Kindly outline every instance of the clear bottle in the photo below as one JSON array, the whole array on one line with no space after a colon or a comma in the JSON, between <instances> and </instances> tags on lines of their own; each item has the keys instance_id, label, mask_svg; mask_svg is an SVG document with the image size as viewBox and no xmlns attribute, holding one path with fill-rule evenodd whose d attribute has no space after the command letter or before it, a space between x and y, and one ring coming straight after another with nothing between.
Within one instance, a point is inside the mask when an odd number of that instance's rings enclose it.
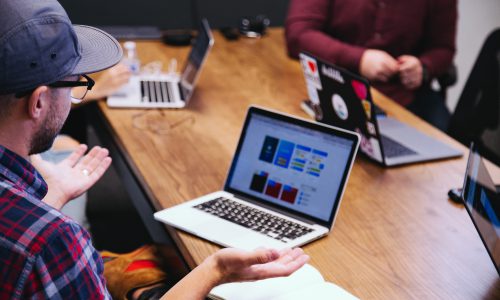
<instances>
[{"instance_id":1,"label":"clear bottle","mask_svg":"<svg viewBox=\"0 0 500 300\"><path fill-rule=\"evenodd\" d=\"M125 49L125 56L123 59L123 63L129 67L133 75L138 75L140 71L140 61L138 58L136 50L136 43L132 41L128 41L123 44L123 45Z\"/></svg>"}]
</instances>

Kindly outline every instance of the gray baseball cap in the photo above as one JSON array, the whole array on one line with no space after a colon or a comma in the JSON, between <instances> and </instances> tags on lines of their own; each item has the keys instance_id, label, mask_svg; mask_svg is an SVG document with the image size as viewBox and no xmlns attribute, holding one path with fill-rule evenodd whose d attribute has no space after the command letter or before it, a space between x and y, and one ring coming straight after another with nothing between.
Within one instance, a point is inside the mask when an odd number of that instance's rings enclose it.
<instances>
[{"instance_id":1,"label":"gray baseball cap","mask_svg":"<svg viewBox=\"0 0 500 300\"><path fill-rule=\"evenodd\" d=\"M101 30L88 26L72 24L62 6L55 0L0 0L0 94L7 94L30 90L38 86L53 83L67 76L94 73L110 67L118 63L122 57L122 50L119 44L112 36Z\"/></svg>"}]
</instances>

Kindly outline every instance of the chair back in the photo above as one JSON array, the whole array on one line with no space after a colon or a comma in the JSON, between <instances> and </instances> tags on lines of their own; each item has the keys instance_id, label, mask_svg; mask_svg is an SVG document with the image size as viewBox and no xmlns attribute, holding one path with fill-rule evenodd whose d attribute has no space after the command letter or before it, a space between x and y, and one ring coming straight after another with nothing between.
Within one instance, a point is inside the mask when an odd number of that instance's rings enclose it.
<instances>
[{"instance_id":1,"label":"chair back","mask_svg":"<svg viewBox=\"0 0 500 300\"><path fill-rule=\"evenodd\" d=\"M500 64L500 28L496 28L487 38L482 48L464 87L455 110L450 120L448 130L448 134L468 147L472 141L475 143L479 152L484 157L500 165Z\"/></svg>"}]
</instances>

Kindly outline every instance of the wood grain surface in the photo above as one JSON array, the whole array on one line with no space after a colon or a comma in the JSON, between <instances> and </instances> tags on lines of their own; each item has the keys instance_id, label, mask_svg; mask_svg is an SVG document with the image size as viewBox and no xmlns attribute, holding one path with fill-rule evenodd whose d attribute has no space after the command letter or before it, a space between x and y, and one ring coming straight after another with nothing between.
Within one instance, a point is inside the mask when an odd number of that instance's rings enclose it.
<instances>
[{"instance_id":1,"label":"wood grain surface","mask_svg":"<svg viewBox=\"0 0 500 300\"><path fill-rule=\"evenodd\" d=\"M453 187L461 187L466 164L467 149L374 90L375 101L391 115L416 127L462 150L465 155L461 158L386 169L358 154L336 222L330 235L303 247L311 257L311 264L318 268L327 280L336 283L362 299L500 299L500 281L493 265L465 209L448 200L447 191ZM103 101L99 104L128 161L144 186L155 207L162 209L222 188L248 106L254 104L308 118L298 105L307 97L305 84L298 61L287 57L282 29L273 29L262 39L242 39L227 42L219 33L215 33L215 44L204 67L193 98L185 110L145 110L108 108ZM220 247L185 233L169 228L187 260L193 267ZM138 52L143 64L159 59L166 66L170 58L177 58L181 67L190 49L169 47L157 42L138 42Z\"/></svg>"}]
</instances>

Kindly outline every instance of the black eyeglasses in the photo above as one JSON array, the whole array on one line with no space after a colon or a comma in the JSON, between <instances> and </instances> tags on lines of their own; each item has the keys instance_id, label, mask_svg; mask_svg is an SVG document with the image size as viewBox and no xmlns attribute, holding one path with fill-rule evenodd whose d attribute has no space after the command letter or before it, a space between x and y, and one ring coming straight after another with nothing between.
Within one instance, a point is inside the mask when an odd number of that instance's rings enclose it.
<instances>
[{"instance_id":1,"label":"black eyeglasses","mask_svg":"<svg viewBox=\"0 0 500 300\"><path fill-rule=\"evenodd\" d=\"M67 88L82 87L86 87L86 89L79 88L71 90L71 99L72 103L76 104L81 103L89 90L91 90L95 83L95 81L85 74L80 76L86 79L86 81L57 81L53 83L46 85L54 88ZM27 91L21 92L15 94L15 97L20 98L24 97L32 93L35 90L31 90Z\"/></svg>"}]
</instances>

